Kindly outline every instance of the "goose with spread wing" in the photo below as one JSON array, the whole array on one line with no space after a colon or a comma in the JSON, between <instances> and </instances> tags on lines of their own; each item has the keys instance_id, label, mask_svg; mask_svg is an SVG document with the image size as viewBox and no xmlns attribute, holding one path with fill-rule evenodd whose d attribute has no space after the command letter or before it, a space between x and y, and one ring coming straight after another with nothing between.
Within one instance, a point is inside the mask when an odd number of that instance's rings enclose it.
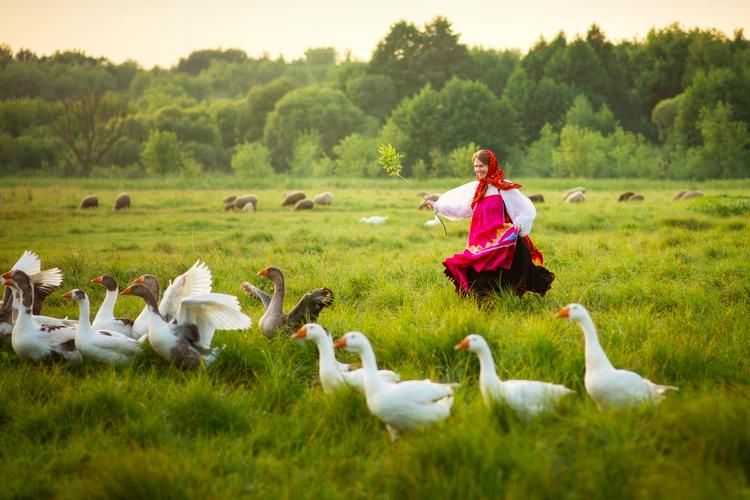
<instances>
[{"instance_id":1,"label":"goose with spread wing","mask_svg":"<svg viewBox=\"0 0 750 500\"><path fill-rule=\"evenodd\" d=\"M116 332L131 337L132 331L133 321L127 318L116 318L114 315L114 308L118 294L118 286L116 281L112 276L106 275L103 275L93 278L91 282L103 286L106 290L105 298L98 310L91 325L94 330L105 330L111 332ZM81 304L80 299L73 298ZM88 303L88 296L86 300Z\"/></svg>"},{"instance_id":2,"label":"goose with spread wing","mask_svg":"<svg viewBox=\"0 0 750 500\"><path fill-rule=\"evenodd\" d=\"M291 336L295 339L310 340L316 344L319 352L319 375L322 388L326 394L331 394L343 386L352 386L364 393L364 368L352 370L349 364L341 363L336 360L332 339L330 334L323 326L316 323L309 323L304 325ZM401 379L398 374L390 370L377 370L378 375L390 382L397 382Z\"/></svg>"},{"instance_id":3,"label":"goose with spread wing","mask_svg":"<svg viewBox=\"0 0 750 500\"><path fill-rule=\"evenodd\" d=\"M216 330L241 330L251 327L251 319L241 311L237 297L225 294L211 293L184 296L179 301L175 315L171 321L165 318L159 307L153 294L145 285L136 283L131 285L122 291L120 295L134 295L142 298L146 303L149 315L148 342L161 357L183 369L196 369L203 365L209 366L216 358L220 349L211 347L212 339Z\"/></svg>"},{"instance_id":4,"label":"goose with spread wing","mask_svg":"<svg viewBox=\"0 0 750 500\"><path fill-rule=\"evenodd\" d=\"M567 319L578 324L584 333L585 349L585 372L584 381L586 390L600 409L621 408L645 403L650 404L658 404L663 398L666 391L677 391L678 387L656 384L632 371L614 368L600 344L595 326L586 308L580 304L571 303L558 312L557 317Z\"/></svg>"},{"instance_id":5,"label":"goose with spread wing","mask_svg":"<svg viewBox=\"0 0 750 500\"><path fill-rule=\"evenodd\" d=\"M75 336L75 348L80 352L84 359L89 359L108 364L129 364L135 356L141 352L142 347L140 343L128 336L118 332L94 328L90 321L90 306L87 294L78 288L65 293L62 297L76 301L79 305L79 324Z\"/></svg>"},{"instance_id":6,"label":"goose with spread wing","mask_svg":"<svg viewBox=\"0 0 750 500\"><path fill-rule=\"evenodd\" d=\"M29 277L33 290L33 302L31 314L38 323L60 326L76 326L74 321L55 318L40 315L42 305L47 296L60 286L63 280L63 275L59 268L53 268L45 270L41 270L41 261L36 253L26 250L21 257L12 267L11 271L19 270L23 272ZM0 308L0 334L11 335L18 312L18 308L14 307L14 303L19 304L17 294L12 287L7 287L4 292L2 304Z\"/></svg>"},{"instance_id":7,"label":"goose with spread wing","mask_svg":"<svg viewBox=\"0 0 750 500\"><path fill-rule=\"evenodd\" d=\"M158 306L158 310L164 319L170 321L176 316L181 300L186 297L211 293L212 289L212 274L206 264L198 260L187 271L176 278L169 284ZM148 333L149 315L147 305L135 320L132 329L132 336L139 339ZM160 286L158 279L152 274L143 274L135 279L132 283L145 286L158 302Z\"/></svg>"},{"instance_id":8,"label":"goose with spread wing","mask_svg":"<svg viewBox=\"0 0 750 500\"><path fill-rule=\"evenodd\" d=\"M17 301L14 305L18 312L11 336L11 342L13 349L19 357L35 361L39 361L49 358L61 357L70 362L76 363L81 361L81 356L75 346L75 340L76 327L60 325L45 325L38 322L32 315L34 301L33 288L30 277L20 269L6 272L2 276L2 284L13 289Z\"/></svg>"},{"instance_id":9,"label":"goose with spread wing","mask_svg":"<svg viewBox=\"0 0 750 500\"><path fill-rule=\"evenodd\" d=\"M270 266L261 270L258 275L268 278L273 284L273 294L270 298L265 292L247 282L241 283L241 287L246 294L258 298L261 302L265 311L259 320L259 326L264 335L270 338L280 329L285 327L292 331L297 329L306 323L315 322L323 309L333 304L333 294L330 289L324 287L311 290L305 294L288 314L283 312L283 304L285 293L285 283L283 274L279 268Z\"/></svg>"}]
</instances>

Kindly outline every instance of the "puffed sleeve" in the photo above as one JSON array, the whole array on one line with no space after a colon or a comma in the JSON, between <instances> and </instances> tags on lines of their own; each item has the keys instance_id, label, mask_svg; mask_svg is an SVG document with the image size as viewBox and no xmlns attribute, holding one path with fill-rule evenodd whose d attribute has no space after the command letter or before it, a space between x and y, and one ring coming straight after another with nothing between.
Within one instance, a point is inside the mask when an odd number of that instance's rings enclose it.
<instances>
[{"instance_id":1,"label":"puffed sleeve","mask_svg":"<svg viewBox=\"0 0 750 500\"><path fill-rule=\"evenodd\" d=\"M450 220L457 220L469 218L474 214L471 205L478 181L473 181L455 188L441 195L434 205L436 212Z\"/></svg>"},{"instance_id":2,"label":"puffed sleeve","mask_svg":"<svg viewBox=\"0 0 750 500\"><path fill-rule=\"evenodd\" d=\"M529 198L524 195L517 189L510 189L501 191L505 206L512 221L520 225L522 229L518 232L522 237L530 234L534 220L536 216L536 210L534 205Z\"/></svg>"}]
</instances>

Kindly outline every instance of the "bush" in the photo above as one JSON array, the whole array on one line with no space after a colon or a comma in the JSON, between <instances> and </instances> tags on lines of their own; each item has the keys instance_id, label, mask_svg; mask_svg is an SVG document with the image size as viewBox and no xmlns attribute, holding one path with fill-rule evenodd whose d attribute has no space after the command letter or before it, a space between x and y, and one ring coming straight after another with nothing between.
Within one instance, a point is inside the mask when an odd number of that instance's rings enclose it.
<instances>
[{"instance_id":1,"label":"bush","mask_svg":"<svg viewBox=\"0 0 750 500\"><path fill-rule=\"evenodd\" d=\"M335 170L337 174L356 177L375 177L382 174L383 170L378 163L378 140L356 133L348 136L343 139L333 148L333 152L336 157L335 164Z\"/></svg>"},{"instance_id":2,"label":"bush","mask_svg":"<svg viewBox=\"0 0 750 500\"><path fill-rule=\"evenodd\" d=\"M274 170L271 166L269 150L262 144L258 142L248 142L237 146L231 161L231 167L237 174L246 177L265 177L273 174Z\"/></svg>"},{"instance_id":3,"label":"bush","mask_svg":"<svg viewBox=\"0 0 750 500\"><path fill-rule=\"evenodd\" d=\"M290 162L290 172L294 175L305 177L311 175L313 171L313 163L320 159L323 153L322 139L320 133L316 130L312 130L304 132L298 136L294 144L292 152L292 158Z\"/></svg>"},{"instance_id":4,"label":"bush","mask_svg":"<svg viewBox=\"0 0 750 500\"><path fill-rule=\"evenodd\" d=\"M175 133L167 131L161 131L155 128L150 134L147 142L141 154L141 160L150 175L164 176L177 171L179 167L181 159L180 144Z\"/></svg>"}]
</instances>

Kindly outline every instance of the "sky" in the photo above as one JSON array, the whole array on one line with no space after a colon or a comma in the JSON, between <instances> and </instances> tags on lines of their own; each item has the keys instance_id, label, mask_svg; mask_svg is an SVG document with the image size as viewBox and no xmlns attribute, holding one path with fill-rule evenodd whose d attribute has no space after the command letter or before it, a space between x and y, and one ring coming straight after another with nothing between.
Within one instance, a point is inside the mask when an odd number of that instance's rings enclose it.
<instances>
[{"instance_id":1,"label":"sky","mask_svg":"<svg viewBox=\"0 0 750 500\"><path fill-rule=\"evenodd\" d=\"M288 61L303 57L307 48L334 47L342 58L348 51L355 60L368 61L380 40L386 36L394 23L405 19L421 28L437 16L447 17L462 44L495 49L518 49L526 53L541 37L550 40L563 30L569 40L584 34L595 22L612 42L643 39L651 28L663 28L676 21L684 28L716 29L731 37L736 29L744 29L745 38L750 38L750 0L605 0L593 1L571 0L525 0L518 2L499 0L378 0L365 2L360 0L123 0L0 0L0 44L8 44L14 52L26 48L40 55L49 55L59 50L81 50L92 57L104 57L118 64L131 58L147 69L157 65L167 69L195 50L236 48L245 51L249 57L282 56Z\"/></svg>"}]
</instances>

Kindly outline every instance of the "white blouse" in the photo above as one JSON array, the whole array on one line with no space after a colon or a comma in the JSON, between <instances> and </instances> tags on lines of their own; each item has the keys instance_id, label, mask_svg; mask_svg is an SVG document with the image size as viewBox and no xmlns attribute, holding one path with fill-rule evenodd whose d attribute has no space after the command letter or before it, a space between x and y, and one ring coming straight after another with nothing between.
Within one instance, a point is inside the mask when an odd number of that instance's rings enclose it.
<instances>
[{"instance_id":1,"label":"white blouse","mask_svg":"<svg viewBox=\"0 0 750 500\"><path fill-rule=\"evenodd\" d=\"M471 203L479 181L473 181L448 191L443 194L434 204L435 211L450 220L458 220L472 217L473 211ZM519 224L521 228L519 233L522 237L530 234L533 222L536 216L536 209L530 199L524 195L517 189L500 190L508 215L513 222ZM490 185L484 196L498 194L498 188Z\"/></svg>"}]
</instances>

